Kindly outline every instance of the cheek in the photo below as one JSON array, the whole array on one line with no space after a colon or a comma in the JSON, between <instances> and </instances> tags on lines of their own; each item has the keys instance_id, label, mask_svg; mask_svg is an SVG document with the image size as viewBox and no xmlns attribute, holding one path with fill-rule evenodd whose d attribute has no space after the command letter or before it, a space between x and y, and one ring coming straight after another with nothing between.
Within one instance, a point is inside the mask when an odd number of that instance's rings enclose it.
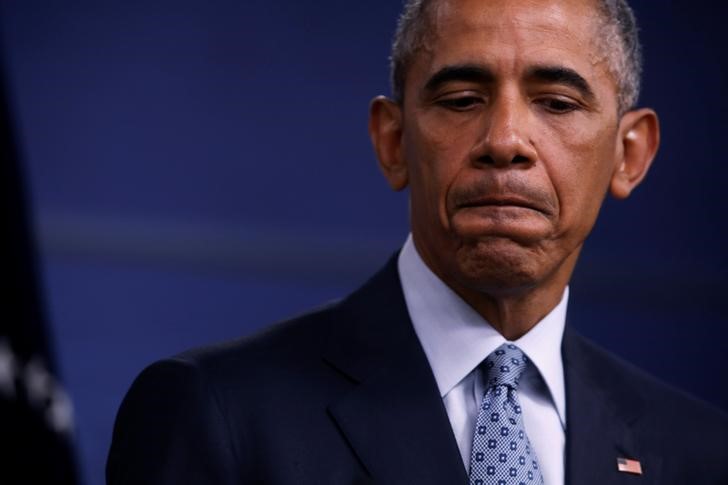
<instances>
[{"instance_id":1,"label":"cheek","mask_svg":"<svg viewBox=\"0 0 728 485\"><path fill-rule=\"evenodd\" d=\"M414 203L422 203L421 207L427 206L431 217L437 215L443 225L447 225L446 208L447 195L450 189L467 166L468 155L474 134L469 126L456 126L434 118L424 113L416 113L417 123L406 127L403 137L405 157L409 166L410 180L410 189Z\"/></svg>"},{"instance_id":2,"label":"cheek","mask_svg":"<svg viewBox=\"0 0 728 485\"><path fill-rule=\"evenodd\" d=\"M410 130L416 138L415 145L419 150L418 156L437 159L439 165L445 164L449 166L466 158L473 144L477 140L479 127L476 119L460 116L449 116L447 112L433 108L415 110L414 119L418 120Z\"/></svg>"},{"instance_id":3,"label":"cheek","mask_svg":"<svg viewBox=\"0 0 728 485\"><path fill-rule=\"evenodd\" d=\"M589 130L583 126L568 133L550 133L551 144L541 152L559 202L559 233L570 231L582 241L593 226L607 191L611 177L614 157L614 136L606 130Z\"/></svg>"}]
</instances>

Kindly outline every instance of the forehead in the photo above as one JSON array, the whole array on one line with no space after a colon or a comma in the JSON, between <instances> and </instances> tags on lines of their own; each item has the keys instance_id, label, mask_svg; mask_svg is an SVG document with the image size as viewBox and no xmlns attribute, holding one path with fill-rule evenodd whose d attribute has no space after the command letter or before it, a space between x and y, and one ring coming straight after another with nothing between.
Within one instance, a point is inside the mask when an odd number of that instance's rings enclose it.
<instances>
[{"instance_id":1,"label":"forehead","mask_svg":"<svg viewBox=\"0 0 728 485\"><path fill-rule=\"evenodd\" d=\"M600 15L595 0L446 0L432 4L429 13L429 33L425 36L423 48L415 56L415 64L426 64L432 71L449 64L468 63L482 63L501 72L516 72L536 63L560 64L578 71L586 77L602 77L608 74L606 54L598 37Z\"/></svg>"}]
</instances>

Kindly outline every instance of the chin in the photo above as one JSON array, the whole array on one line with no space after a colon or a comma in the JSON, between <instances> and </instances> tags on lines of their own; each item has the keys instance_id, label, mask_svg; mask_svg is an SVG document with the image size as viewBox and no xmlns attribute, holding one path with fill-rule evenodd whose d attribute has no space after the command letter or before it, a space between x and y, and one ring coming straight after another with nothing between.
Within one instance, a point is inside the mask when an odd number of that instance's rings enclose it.
<instances>
[{"instance_id":1,"label":"chin","mask_svg":"<svg viewBox=\"0 0 728 485\"><path fill-rule=\"evenodd\" d=\"M454 263L456 268L451 268L453 278L462 285L476 291L492 294L512 294L535 287L545 276L542 261L543 253L533 248L525 247L505 238L494 238L480 239L472 243L465 242L458 248Z\"/></svg>"}]
</instances>

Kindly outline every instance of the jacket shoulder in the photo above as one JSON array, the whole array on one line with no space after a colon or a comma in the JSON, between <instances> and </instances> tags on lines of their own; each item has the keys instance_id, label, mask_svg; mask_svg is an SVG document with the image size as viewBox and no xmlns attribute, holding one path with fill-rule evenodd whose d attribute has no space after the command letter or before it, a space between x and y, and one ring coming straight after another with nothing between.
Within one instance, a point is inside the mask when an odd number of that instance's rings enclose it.
<instances>
[{"instance_id":1,"label":"jacket shoulder","mask_svg":"<svg viewBox=\"0 0 728 485\"><path fill-rule=\"evenodd\" d=\"M679 481L665 483L690 483L690 474L698 472L707 479L703 483L728 483L722 480L728 480L728 447L724 444L728 435L728 413L660 380L586 339L572 333L565 341L564 361L570 372L595 384L590 389L596 389L607 404L634 432L634 437L642 450L649 450L662 459L665 476ZM567 403L567 407L579 403ZM679 476L687 481L681 482Z\"/></svg>"},{"instance_id":2,"label":"jacket shoulder","mask_svg":"<svg viewBox=\"0 0 728 485\"><path fill-rule=\"evenodd\" d=\"M261 460L254 451L264 445L255 430L258 422L277 423L290 396L300 394L305 386L313 387L311 376L322 375L320 359L314 357L329 324L333 305L272 326L252 336L209 346L196 348L155 362L145 368L133 382L118 411L106 471L108 484L126 483L155 484L213 483L228 484L241 483L241 472L246 471L245 480L254 480L255 464ZM307 385L297 377L297 373L309 373Z\"/></svg>"},{"instance_id":3,"label":"jacket shoulder","mask_svg":"<svg viewBox=\"0 0 728 485\"><path fill-rule=\"evenodd\" d=\"M673 418L676 411L682 414L688 409L697 416L702 416L714 420L717 425L728 426L728 414L724 411L677 388L655 377L611 352L582 336L577 335L573 337L581 348L579 353L586 367L594 373L593 377L607 386L614 388L621 388L634 397L638 396L645 400L652 414L666 414Z\"/></svg>"},{"instance_id":4,"label":"jacket shoulder","mask_svg":"<svg viewBox=\"0 0 728 485\"><path fill-rule=\"evenodd\" d=\"M262 375L267 379L275 378L277 373L291 373L291 363L299 365L319 359L339 303L335 302L292 318L272 324L251 335L207 346L194 348L161 361L169 363L175 362L196 367L206 375L223 383L232 379L237 382L246 378L254 378Z\"/></svg>"}]
</instances>

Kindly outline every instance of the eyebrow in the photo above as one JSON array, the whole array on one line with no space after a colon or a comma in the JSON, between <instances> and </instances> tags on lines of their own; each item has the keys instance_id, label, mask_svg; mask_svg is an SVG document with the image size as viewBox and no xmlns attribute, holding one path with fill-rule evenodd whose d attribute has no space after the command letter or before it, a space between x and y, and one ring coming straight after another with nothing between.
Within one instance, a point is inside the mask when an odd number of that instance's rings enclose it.
<instances>
[{"instance_id":1,"label":"eyebrow","mask_svg":"<svg viewBox=\"0 0 728 485\"><path fill-rule=\"evenodd\" d=\"M557 65L538 65L528 69L525 78L529 80L554 84L561 84L575 89L586 99L593 100L597 97L586 79L573 69ZM494 83L496 76L489 68L474 64L458 64L444 67L431 76L425 85L425 91L433 92L446 83L457 81L485 84Z\"/></svg>"},{"instance_id":2,"label":"eyebrow","mask_svg":"<svg viewBox=\"0 0 728 485\"><path fill-rule=\"evenodd\" d=\"M582 96L588 100L594 100L596 97L588 81L573 69L561 66L553 66L547 65L545 66L536 66L527 70L526 75L526 79L554 84L559 84L567 86L577 90Z\"/></svg>"},{"instance_id":3,"label":"eyebrow","mask_svg":"<svg viewBox=\"0 0 728 485\"><path fill-rule=\"evenodd\" d=\"M490 69L481 66L469 64L445 66L432 75L425 85L425 90L431 92L435 91L441 86L449 82L458 81L481 83L484 84L493 82L496 78Z\"/></svg>"}]
</instances>

